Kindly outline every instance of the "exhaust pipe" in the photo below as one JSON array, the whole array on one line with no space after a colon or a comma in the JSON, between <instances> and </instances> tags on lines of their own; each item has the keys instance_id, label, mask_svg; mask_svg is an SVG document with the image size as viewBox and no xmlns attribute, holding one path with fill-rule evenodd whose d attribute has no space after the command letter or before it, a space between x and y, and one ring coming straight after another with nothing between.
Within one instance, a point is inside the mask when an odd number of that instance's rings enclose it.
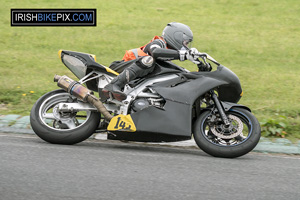
<instances>
[{"instance_id":1,"label":"exhaust pipe","mask_svg":"<svg viewBox=\"0 0 300 200\"><path fill-rule=\"evenodd\" d=\"M88 102L95 106L100 113L102 113L105 118L110 121L114 116L111 115L102 103L97 97L92 94L94 93L76 81L73 80L65 75L63 76L55 75L54 78L54 82L57 82L57 85L63 89L67 92L84 101L84 102Z\"/></svg>"}]
</instances>

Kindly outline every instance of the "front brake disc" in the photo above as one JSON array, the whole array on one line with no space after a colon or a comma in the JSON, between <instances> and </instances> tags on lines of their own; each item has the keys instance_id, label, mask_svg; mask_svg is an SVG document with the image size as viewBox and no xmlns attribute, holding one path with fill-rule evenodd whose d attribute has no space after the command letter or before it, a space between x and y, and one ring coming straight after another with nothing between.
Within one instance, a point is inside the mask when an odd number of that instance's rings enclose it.
<instances>
[{"instance_id":1,"label":"front brake disc","mask_svg":"<svg viewBox=\"0 0 300 200\"><path fill-rule=\"evenodd\" d=\"M219 138L224 139L231 139L237 137L237 136L242 135L243 128L243 124L241 120L237 117L233 115L228 115L228 118L230 122L230 125L228 126L224 125L226 124L215 125L210 128L211 132L216 136Z\"/></svg>"}]
</instances>

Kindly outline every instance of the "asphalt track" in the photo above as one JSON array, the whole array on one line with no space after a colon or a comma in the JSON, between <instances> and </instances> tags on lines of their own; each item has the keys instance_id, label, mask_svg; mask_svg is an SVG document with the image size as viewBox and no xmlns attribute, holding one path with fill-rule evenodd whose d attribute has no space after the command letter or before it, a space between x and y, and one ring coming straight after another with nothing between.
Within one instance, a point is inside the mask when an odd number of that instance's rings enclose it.
<instances>
[{"instance_id":1,"label":"asphalt track","mask_svg":"<svg viewBox=\"0 0 300 200\"><path fill-rule=\"evenodd\" d=\"M291 199L300 200L300 169L300 156L296 156L273 154L251 153L236 159L229 159L215 158L206 154L199 149L130 143L124 143L116 141L88 140L79 144L70 146L48 144L33 135L0 133L0 197L4 200L28 199L32 200L65 199L111 199L115 200L122 199L206 199Z\"/></svg>"}]
</instances>

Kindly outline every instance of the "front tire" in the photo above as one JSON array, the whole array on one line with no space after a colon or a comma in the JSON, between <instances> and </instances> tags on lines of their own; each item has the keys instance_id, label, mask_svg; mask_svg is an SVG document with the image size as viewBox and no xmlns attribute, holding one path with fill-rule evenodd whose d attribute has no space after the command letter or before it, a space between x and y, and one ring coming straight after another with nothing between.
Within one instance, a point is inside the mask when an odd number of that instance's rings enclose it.
<instances>
[{"instance_id":1,"label":"front tire","mask_svg":"<svg viewBox=\"0 0 300 200\"><path fill-rule=\"evenodd\" d=\"M259 141L261 135L261 131L260 126L258 121L252 113L245 109L241 108L232 108L226 113L231 123L229 126L225 126L211 111L206 111L201 114L196 121L194 125L194 138L197 144L202 150L211 155L217 157L229 158L233 158L238 157L244 155L253 150Z\"/></svg>"},{"instance_id":2,"label":"front tire","mask_svg":"<svg viewBox=\"0 0 300 200\"><path fill-rule=\"evenodd\" d=\"M59 89L48 93L39 98L32 108L30 115L30 120L31 126L35 133L42 139L50 143L59 144L73 144L78 143L90 137L94 132L98 126L101 116L98 112L87 111L63 113L58 111L57 107L59 103L75 102L79 101L75 97L67 93L63 90Z\"/></svg>"}]
</instances>

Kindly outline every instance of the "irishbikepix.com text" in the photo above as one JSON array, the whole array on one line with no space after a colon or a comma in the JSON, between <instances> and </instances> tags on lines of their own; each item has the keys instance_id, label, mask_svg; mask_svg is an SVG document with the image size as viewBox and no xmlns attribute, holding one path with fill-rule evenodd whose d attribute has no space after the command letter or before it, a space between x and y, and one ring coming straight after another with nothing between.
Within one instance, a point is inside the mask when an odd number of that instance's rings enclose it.
<instances>
[{"instance_id":1,"label":"irishbikepix.com text","mask_svg":"<svg viewBox=\"0 0 300 200\"><path fill-rule=\"evenodd\" d=\"M96 26L96 9L11 9L11 26Z\"/></svg>"}]
</instances>

